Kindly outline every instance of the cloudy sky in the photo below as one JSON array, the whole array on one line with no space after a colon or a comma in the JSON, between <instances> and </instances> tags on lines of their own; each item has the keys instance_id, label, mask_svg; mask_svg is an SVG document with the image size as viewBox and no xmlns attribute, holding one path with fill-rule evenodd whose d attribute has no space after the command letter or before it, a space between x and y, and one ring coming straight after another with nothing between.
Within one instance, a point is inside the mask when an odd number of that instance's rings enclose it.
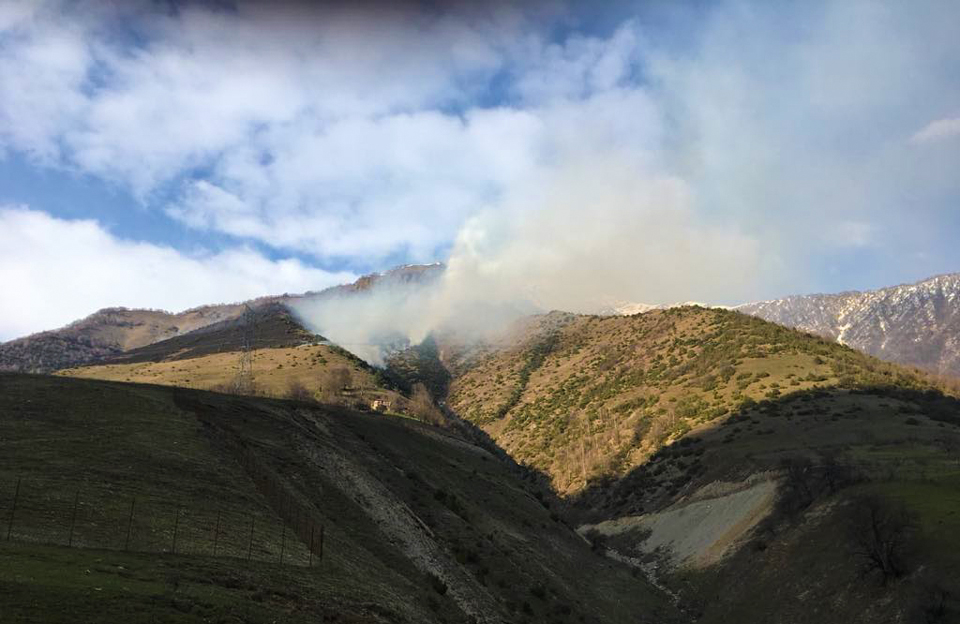
<instances>
[{"instance_id":1,"label":"cloudy sky","mask_svg":"<svg viewBox=\"0 0 960 624\"><path fill-rule=\"evenodd\" d=\"M698 2L586 3L549 2L308 4L252 2L73 2L0 0L0 340L58 326L108 305L172 309L324 287L401 263L447 261L465 281L458 287L508 298L527 291L544 306L583 310L600 301L735 303L802 292L873 288L960 269L960 38L960 6L952 2Z\"/></svg>"}]
</instances>

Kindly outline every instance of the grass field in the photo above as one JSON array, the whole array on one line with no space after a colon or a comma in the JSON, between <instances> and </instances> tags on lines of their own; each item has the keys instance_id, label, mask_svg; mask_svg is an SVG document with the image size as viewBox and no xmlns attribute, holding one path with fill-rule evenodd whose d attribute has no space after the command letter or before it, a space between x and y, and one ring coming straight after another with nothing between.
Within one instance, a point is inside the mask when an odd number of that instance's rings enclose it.
<instances>
[{"instance_id":1,"label":"grass field","mask_svg":"<svg viewBox=\"0 0 960 624\"><path fill-rule=\"evenodd\" d=\"M403 404L405 400L399 393L382 387L372 370L338 348L321 344L305 344L294 347L275 347L252 350L251 357L254 391L258 396L285 397L294 392L326 402L339 402L349 405L368 407L377 398L395 405ZM240 354L236 351L208 354L182 359L103 364L60 370L57 375L80 378L166 385L207 390L226 390L231 388L236 378ZM348 388L335 387L329 373L336 369L348 371L349 377Z\"/></svg>"}]
</instances>

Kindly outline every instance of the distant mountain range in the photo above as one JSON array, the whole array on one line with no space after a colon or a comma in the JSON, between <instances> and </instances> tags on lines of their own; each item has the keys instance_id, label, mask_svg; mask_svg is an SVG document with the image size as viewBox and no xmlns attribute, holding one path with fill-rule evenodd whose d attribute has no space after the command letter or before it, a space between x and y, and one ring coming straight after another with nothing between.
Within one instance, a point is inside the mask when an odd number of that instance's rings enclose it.
<instances>
[{"instance_id":1,"label":"distant mountain range","mask_svg":"<svg viewBox=\"0 0 960 624\"><path fill-rule=\"evenodd\" d=\"M960 273L934 277L914 284L896 286L873 291L793 296L776 300L744 304L733 309L776 323L814 333L886 360L920 367L940 374L960 376ZM0 370L44 373L113 358L121 354L239 317L243 313L245 302L205 306L177 313L154 310L133 310L122 308L107 308L60 329L43 332L0 344ZM428 283L443 274L445 265L436 263L428 265L406 265L381 273L366 275L352 283L314 292L263 297L245 303L255 308L352 295L385 286L399 287ZM614 301L597 311L602 315L629 315L693 304L658 305Z\"/></svg>"},{"instance_id":2,"label":"distant mountain range","mask_svg":"<svg viewBox=\"0 0 960 624\"><path fill-rule=\"evenodd\" d=\"M793 296L782 299L737 306L737 310L783 325L814 333L883 359L903 364L916 366L942 374L960 376L960 273L938 276L912 284L895 286L872 291Z\"/></svg>"}]
</instances>

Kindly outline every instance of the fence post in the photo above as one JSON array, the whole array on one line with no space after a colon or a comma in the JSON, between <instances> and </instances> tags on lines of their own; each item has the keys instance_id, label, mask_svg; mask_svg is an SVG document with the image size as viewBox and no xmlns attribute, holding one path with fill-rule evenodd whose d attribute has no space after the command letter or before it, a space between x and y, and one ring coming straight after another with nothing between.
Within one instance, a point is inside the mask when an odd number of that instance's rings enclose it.
<instances>
[{"instance_id":1,"label":"fence post","mask_svg":"<svg viewBox=\"0 0 960 624\"><path fill-rule=\"evenodd\" d=\"M21 482L21 478L18 478L15 489L15 493L12 506L9 520L8 525L8 529L6 539L9 541L11 537L12 528L19 495L19 493Z\"/></svg>"},{"instance_id":2,"label":"fence post","mask_svg":"<svg viewBox=\"0 0 960 624\"><path fill-rule=\"evenodd\" d=\"M279 560L281 567L283 563L283 559L285 544L286 525L284 522L282 525L282 537L280 553Z\"/></svg>"},{"instance_id":3,"label":"fence post","mask_svg":"<svg viewBox=\"0 0 960 624\"><path fill-rule=\"evenodd\" d=\"M214 548L214 557L218 556L217 555L218 545L218 541L220 529L221 521L221 510L218 509L217 515L217 519L215 531Z\"/></svg>"},{"instance_id":4,"label":"fence post","mask_svg":"<svg viewBox=\"0 0 960 624\"><path fill-rule=\"evenodd\" d=\"M178 501L175 518L175 523L173 535L172 550L172 554L176 554L176 550L178 531L180 511L181 507Z\"/></svg>"},{"instance_id":5,"label":"fence post","mask_svg":"<svg viewBox=\"0 0 960 624\"><path fill-rule=\"evenodd\" d=\"M75 493L75 497L71 520L68 542L68 547L72 547L73 538L78 506L79 490Z\"/></svg>"},{"instance_id":6,"label":"fence post","mask_svg":"<svg viewBox=\"0 0 960 624\"><path fill-rule=\"evenodd\" d=\"M250 535L248 545L248 554L247 561L249 562L251 558L252 552L252 547L254 532L254 526L255 518L251 517Z\"/></svg>"},{"instance_id":7,"label":"fence post","mask_svg":"<svg viewBox=\"0 0 960 624\"><path fill-rule=\"evenodd\" d=\"M132 520L134 512L135 498L134 496L131 500L130 512L128 519L128 524L125 541L124 550L129 550L129 545L131 533L132 525Z\"/></svg>"},{"instance_id":8,"label":"fence post","mask_svg":"<svg viewBox=\"0 0 960 624\"><path fill-rule=\"evenodd\" d=\"M312 567L313 556L314 544L314 534L315 528L311 522L310 542L309 553L309 562L308 567Z\"/></svg>"},{"instance_id":9,"label":"fence post","mask_svg":"<svg viewBox=\"0 0 960 624\"><path fill-rule=\"evenodd\" d=\"M320 540L318 557L318 561L322 561L324 549L324 529L325 529L324 525L321 525L320 530Z\"/></svg>"}]
</instances>

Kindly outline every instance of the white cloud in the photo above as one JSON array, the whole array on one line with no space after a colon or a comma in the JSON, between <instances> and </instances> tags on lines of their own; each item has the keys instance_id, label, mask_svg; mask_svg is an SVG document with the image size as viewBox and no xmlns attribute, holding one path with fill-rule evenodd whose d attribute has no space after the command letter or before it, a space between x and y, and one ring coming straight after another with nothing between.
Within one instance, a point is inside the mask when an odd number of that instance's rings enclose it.
<instances>
[{"instance_id":1,"label":"white cloud","mask_svg":"<svg viewBox=\"0 0 960 624\"><path fill-rule=\"evenodd\" d=\"M453 248L453 264L506 294L532 283L545 305L579 306L595 296L651 302L751 298L813 288L815 260L846 245L896 248L891 236L921 240L955 204L957 142L943 141L943 151L910 149L901 137L952 133L949 119L915 130L957 104L960 89L952 78L960 58L955 36L956 8L936 3L897 4L839 0L818 5L721 2L695 18L662 24L665 36L638 17L602 33L556 36L558 11L528 8L539 3L500 3L429 10L401 2L382 15L328 3L269 10L265 3L241 2L235 11L199 3L161 14L153 3L20 3L0 14L0 145L60 166L107 178L138 193L148 210L161 210L190 229L229 234L271 246L366 267L400 257L429 261Z\"/></svg>"},{"instance_id":2,"label":"white cloud","mask_svg":"<svg viewBox=\"0 0 960 624\"><path fill-rule=\"evenodd\" d=\"M85 42L82 29L72 24L60 23L50 28L43 25L50 14L42 10L39 5L28 6L28 2L5 4L0 15L0 150L13 148L29 152L36 158L49 163L57 161L60 156L59 142L63 132L84 110L86 102L82 89L93 60L90 50Z\"/></svg>"},{"instance_id":3,"label":"white cloud","mask_svg":"<svg viewBox=\"0 0 960 624\"><path fill-rule=\"evenodd\" d=\"M180 202L168 209L171 215L194 227L263 239L272 244L324 257L361 255L371 262L404 247L413 260L433 260L437 248L449 243L466 217L478 211L497 192L527 175L538 160L544 131L541 120L531 113L506 109L469 112L463 119L430 111L374 119L350 118L320 127L283 127L263 132L248 148L235 150L216 164L213 183L202 179L190 185ZM263 152L271 154L268 164L260 161Z\"/></svg>"},{"instance_id":4,"label":"white cloud","mask_svg":"<svg viewBox=\"0 0 960 624\"><path fill-rule=\"evenodd\" d=\"M6 294L0 301L0 341L61 326L104 307L119 306L180 310L208 303L240 301L268 294L318 289L354 279L351 273L332 273L309 267L294 259L272 260L251 249L241 247L214 253L186 254L168 247L119 239L92 220L62 220L43 212L21 207L0 207L0 280Z\"/></svg>"},{"instance_id":5,"label":"white cloud","mask_svg":"<svg viewBox=\"0 0 960 624\"><path fill-rule=\"evenodd\" d=\"M7 145L46 156L58 146L66 159L93 173L117 179L143 193L195 166L207 165L226 151L254 142L260 130L323 125L347 117L366 119L460 102L502 66L504 50L516 28L498 12L473 14L469 23L458 16L434 16L404 8L382 11L353 8L294 6L267 7L255 2L240 2L235 11L189 4L172 13L161 13L146 2L115 6L92 1L76 3L45 2L33 15L18 15L0 22L1 76L6 87L0 106ZM135 46L110 30L121 26L135 30L142 43Z\"/></svg>"},{"instance_id":6,"label":"white cloud","mask_svg":"<svg viewBox=\"0 0 960 624\"><path fill-rule=\"evenodd\" d=\"M932 121L911 136L912 143L921 144L930 143L960 137L960 118L945 118Z\"/></svg>"}]
</instances>

